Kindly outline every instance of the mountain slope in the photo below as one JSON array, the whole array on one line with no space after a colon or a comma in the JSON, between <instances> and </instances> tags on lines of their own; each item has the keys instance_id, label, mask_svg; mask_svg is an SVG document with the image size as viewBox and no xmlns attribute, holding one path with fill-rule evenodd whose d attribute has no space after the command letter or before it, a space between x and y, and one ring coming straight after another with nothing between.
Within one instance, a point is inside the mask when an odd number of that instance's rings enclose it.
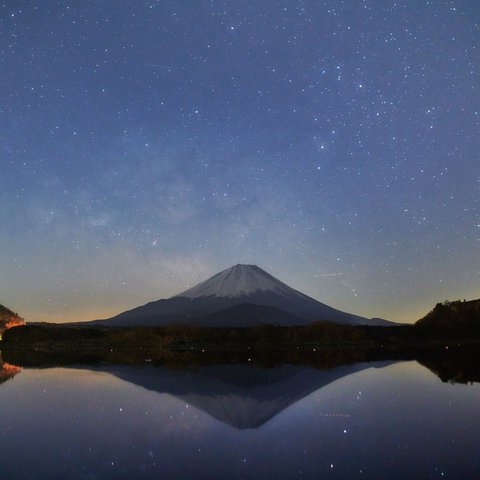
<instances>
[{"instance_id":1,"label":"mountain slope","mask_svg":"<svg viewBox=\"0 0 480 480\"><path fill-rule=\"evenodd\" d=\"M421 319L417 321L415 325L417 329L424 334L428 334L436 336L446 336L450 338L480 338L480 299L475 300L465 301L460 300L449 302L437 303L433 310Z\"/></svg>"},{"instance_id":2,"label":"mountain slope","mask_svg":"<svg viewBox=\"0 0 480 480\"><path fill-rule=\"evenodd\" d=\"M255 265L244 265L238 264L215 275L203 282L173 297L181 297L193 299L198 298L203 298L211 296L233 298L251 295L256 293L269 291L285 296L294 296L300 293L277 279Z\"/></svg>"},{"instance_id":3,"label":"mountain slope","mask_svg":"<svg viewBox=\"0 0 480 480\"><path fill-rule=\"evenodd\" d=\"M24 325L25 323L24 319L6 307L0 304L0 339L3 332L7 329L15 326Z\"/></svg>"},{"instance_id":4,"label":"mountain slope","mask_svg":"<svg viewBox=\"0 0 480 480\"><path fill-rule=\"evenodd\" d=\"M280 309L271 306L263 305L257 305L249 303L244 303L229 307L202 317L201 321L202 325L209 326L224 326L227 322L230 327L242 326L240 327L254 326L264 324L288 326L289 325L297 325L302 323L302 319L292 314Z\"/></svg>"},{"instance_id":5,"label":"mountain slope","mask_svg":"<svg viewBox=\"0 0 480 480\"><path fill-rule=\"evenodd\" d=\"M299 325L317 321L330 321L338 323L355 324L388 325L388 321L368 319L337 310L295 290L254 265L236 265L217 274L205 281L183 292L168 299L158 300L122 313L109 319L94 321L95 324L110 326L152 326L176 323L196 323L200 325L245 326L254 324L252 318L272 317L268 323L288 325ZM265 308L261 316L258 307L253 315L254 307L243 307L244 311L241 315L238 309L234 309L235 321L230 324L227 311L220 313L212 320L211 314L244 304L271 307L268 316ZM262 320L256 323L267 323ZM224 316L224 321L219 317Z\"/></svg>"},{"instance_id":6,"label":"mountain slope","mask_svg":"<svg viewBox=\"0 0 480 480\"><path fill-rule=\"evenodd\" d=\"M220 421L237 429L259 428L278 414L308 395L344 377L368 368L382 368L392 362L375 362L373 363L358 363L351 365L342 365L328 370L318 370L308 366L284 365L276 368L266 369L244 365L222 365L198 367L193 370L182 369L173 371L163 367L145 367L141 369L124 366L106 366L107 371L121 379L149 390L161 393L168 393L195 407Z\"/></svg>"}]
</instances>

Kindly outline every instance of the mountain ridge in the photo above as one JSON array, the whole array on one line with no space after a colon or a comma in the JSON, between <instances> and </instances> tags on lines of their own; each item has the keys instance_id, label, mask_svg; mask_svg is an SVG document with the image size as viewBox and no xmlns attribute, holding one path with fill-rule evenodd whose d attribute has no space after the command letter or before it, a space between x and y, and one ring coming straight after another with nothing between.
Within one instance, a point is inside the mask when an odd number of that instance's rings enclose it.
<instances>
[{"instance_id":1,"label":"mountain ridge","mask_svg":"<svg viewBox=\"0 0 480 480\"><path fill-rule=\"evenodd\" d=\"M16 326L25 325L25 320L16 313L11 310L3 305L0 304L0 338L5 330Z\"/></svg>"},{"instance_id":2,"label":"mountain ridge","mask_svg":"<svg viewBox=\"0 0 480 480\"><path fill-rule=\"evenodd\" d=\"M189 298L199 298L212 296L229 298L252 294L261 291L268 291L272 290L281 295L288 296L298 294L305 295L280 281L256 265L242 264L238 264L216 274L208 279L170 298L184 297Z\"/></svg>"},{"instance_id":3,"label":"mountain ridge","mask_svg":"<svg viewBox=\"0 0 480 480\"><path fill-rule=\"evenodd\" d=\"M335 309L310 297L280 281L256 265L237 264L216 274L204 281L170 298L153 301L126 311L110 318L86 323L108 326L159 326L178 323L205 325L211 325L210 316L215 314L215 326L233 326L238 327L266 323L289 325L302 325L317 321L328 321L337 323L359 325L390 325L394 323L379 319L369 319ZM243 304L260 306L264 309L250 307L242 319L236 308L236 320L231 324L229 320L229 309ZM222 310L226 320L221 320Z\"/></svg>"},{"instance_id":4,"label":"mountain ridge","mask_svg":"<svg viewBox=\"0 0 480 480\"><path fill-rule=\"evenodd\" d=\"M357 363L350 365L342 365L324 370L319 370L309 366L280 365L273 369L263 369L249 365L221 365L197 367L193 370L182 370L173 372L161 367L148 367L141 370L120 366L110 366L107 371L118 378L151 391L161 393L168 393L174 397L193 406L221 422L236 429L243 430L261 427L283 411L307 396L345 377L369 368L383 368L395 362L389 361L380 361L371 363Z\"/></svg>"}]
</instances>

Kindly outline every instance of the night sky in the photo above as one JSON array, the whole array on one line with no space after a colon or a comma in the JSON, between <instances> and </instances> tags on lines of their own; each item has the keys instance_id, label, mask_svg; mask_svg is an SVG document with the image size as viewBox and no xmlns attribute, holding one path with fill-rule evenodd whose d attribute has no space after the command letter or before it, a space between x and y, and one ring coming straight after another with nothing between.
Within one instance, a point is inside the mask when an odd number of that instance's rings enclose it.
<instances>
[{"instance_id":1,"label":"night sky","mask_svg":"<svg viewBox=\"0 0 480 480\"><path fill-rule=\"evenodd\" d=\"M225 268L238 263L255 263L286 283L331 306L368 317L378 316L399 321L415 321L441 300L480 298L480 3L476 0L215 1L101 1L13 1L0 3L0 301L29 320L61 321L84 320L109 316L145 302L173 295Z\"/></svg>"}]
</instances>

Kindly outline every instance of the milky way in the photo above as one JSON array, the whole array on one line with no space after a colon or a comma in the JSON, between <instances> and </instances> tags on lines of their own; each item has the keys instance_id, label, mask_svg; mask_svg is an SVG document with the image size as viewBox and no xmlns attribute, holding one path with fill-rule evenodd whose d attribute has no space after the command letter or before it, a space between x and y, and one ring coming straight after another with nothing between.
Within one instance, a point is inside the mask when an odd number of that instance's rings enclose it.
<instances>
[{"instance_id":1,"label":"milky way","mask_svg":"<svg viewBox=\"0 0 480 480\"><path fill-rule=\"evenodd\" d=\"M205 1L16 1L0 5L0 76L2 88L0 107L0 301L30 319L58 321L88 319L110 315L150 300L170 296L235 263L255 263L288 284L332 306L361 315L413 322L440 300L480 297L480 94L480 6L476 0L466 1Z\"/></svg>"}]
</instances>

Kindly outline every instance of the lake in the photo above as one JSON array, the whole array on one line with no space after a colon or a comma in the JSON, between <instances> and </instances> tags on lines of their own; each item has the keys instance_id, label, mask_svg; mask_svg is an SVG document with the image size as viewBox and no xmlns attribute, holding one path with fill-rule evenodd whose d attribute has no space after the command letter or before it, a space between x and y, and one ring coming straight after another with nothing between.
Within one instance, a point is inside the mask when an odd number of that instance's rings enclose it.
<instances>
[{"instance_id":1,"label":"lake","mask_svg":"<svg viewBox=\"0 0 480 480\"><path fill-rule=\"evenodd\" d=\"M4 362L0 373L0 473L2 480L40 479L254 479L346 479L355 478L378 479L480 479L479 433L480 429L480 384L444 382L429 369L414 361L385 361L338 366L327 370L305 365L286 365L270 368L248 365L209 365L186 369L151 366L103 365L45 368L21 368Z\"/></svg>"}]
</instances>

